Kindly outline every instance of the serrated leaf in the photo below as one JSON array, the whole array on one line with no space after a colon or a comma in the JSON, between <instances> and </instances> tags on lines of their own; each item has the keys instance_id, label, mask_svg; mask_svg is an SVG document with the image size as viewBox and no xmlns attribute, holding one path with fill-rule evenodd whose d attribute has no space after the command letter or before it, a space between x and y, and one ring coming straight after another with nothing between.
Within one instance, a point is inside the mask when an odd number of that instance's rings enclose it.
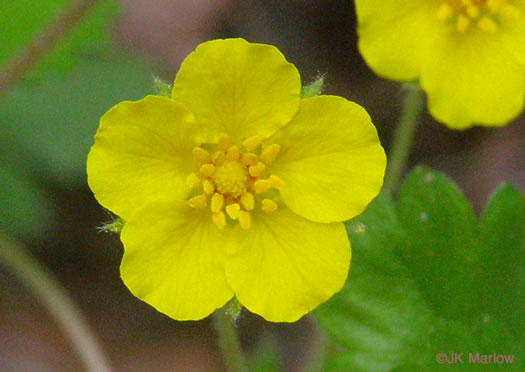
<instances>
[{"instance_id":1,"label":"serrated leaf","mask_svg":"<svg viewBox=\"0 0 525 372\"><path fill-rule=\"evenodd\" d=\"M398 251L427 299L432 303L434 308L443 316L466 321L471 320L477 306L478 273L475 269L479 263L480 248L475 244L476 217L470 205L458 188L442 174L419 166L407 176L400 190L398 198L397 211L406 233L410 236L406 245ZM460 296L462 301L455 301Z\"/></svg>"}]
</instances>

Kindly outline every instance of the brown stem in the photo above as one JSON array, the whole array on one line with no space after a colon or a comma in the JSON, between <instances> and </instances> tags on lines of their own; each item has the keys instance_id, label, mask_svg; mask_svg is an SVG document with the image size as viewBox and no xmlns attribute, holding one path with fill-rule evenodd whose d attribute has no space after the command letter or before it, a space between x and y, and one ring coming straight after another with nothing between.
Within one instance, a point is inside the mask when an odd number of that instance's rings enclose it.
<instances>
[{"instance_id":1,"label":"brown stem","mask_svg":"<svg viewBox=\"0 0 525 372\"><path fill-rule=\"evenodd\" d=\"M22 78L27 71L44 55L52 49L57 43L61 39L86 15L88 11L98 0L80 0L75 2L65 9L61 15L37 36L34 40L29 43L24 51L10 61L6 63L0 74L0 96L12 85Z\"/></svg>"}]
</instances>

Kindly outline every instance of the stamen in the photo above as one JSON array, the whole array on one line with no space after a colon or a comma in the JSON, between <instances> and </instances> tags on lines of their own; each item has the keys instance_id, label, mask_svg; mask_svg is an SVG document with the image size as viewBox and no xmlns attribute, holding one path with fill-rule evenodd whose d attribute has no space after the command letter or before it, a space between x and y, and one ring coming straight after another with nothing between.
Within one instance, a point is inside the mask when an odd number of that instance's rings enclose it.
<instances>
[{"instance_id":1,"label":"stamen","mask_svg":"<svg viewBox=\"0 0 525 372\"><path fill-rule=\"evenodd\" d=\"M258 177L263 173L266 168L265 164L261 162L259 162L255 165L253 165L249 166L248 170L250 175L253 177L257 178Z\"/></svg>"},{"instance_id":2,"label":"stamen","mask_svg":"<svg viewBox=\"0 0 525 372\"><path fill-rule=\"evenodd\" d=\"M212 156L212 160L216 166L219 166L223 164L226 158L226 156L223 151L217 151L219 152L215 152Z\"/></svg>"},{"instance_id":3,"label":"stamen","mask_svg":"<svg viewBox=\"0 0 525 372\"><path fill-rule=\"evenodd\" d=\"M463 14L459 14L456 21L456 27L459 32L464 32L468 29L470 24L470 20L465 16Z\"/></svg>"},{"instance_id":4,"label":"stamen","mask_svg":"<svg viewBox=\"0 0 525 372\"><path fill-rule=\"evenodd\" d=\"M269 199L263 199L261 202L261 209L266 213L271 213L275 211L277 209L278 205L273 200Z\"/></svg>"},{"instance_id":5,"label":"stamen","mask_svg":"<svg viewBox=\"0 0 525 372\"><path fill-rule=\"evenodd\" d=\"M257 163L258 159L257 155L253 153L243 153L241 156L241 163L246 166L251 165L253 165Z\"/></svg>"},{"instance_id":6,"label":"stamen","mask_svg":"<svg viewBox=\"0 0 525 372\"><path fill-rule=\"evenodd\" d=\"M200 184L201 180L196 174L192 173L186 177L186 185L192 189L196 187Z\"/></svg>"},{"instance_id":7,"label":"stamen","mask_svg":"<svg viewBox=\"0 0 525 372\"><path fill-rule=\"evenodd\" d=\"M254 207L255 201L253 194L249 192L246 192L241 196L240 201L244 208L249 211L250 209L251 211Z\"/></svg>"},{"instance_id":8,"label":"stamen","mask_svg":"<svg viewBox=\"0 0 525 372\"><path fill-rule=\"evenodd\" d=\"M213 183L209 180L205 180L203 183L203 190L205 194L210 195L214 193L215 187Z\"/></svg>"},{"instance_id":9,"label":"stamen","mask_svg":"<svg viewBox=\"0 0 525 372\"><path fill-rule=\"evenodd\" d=\"M201 174L202 175L206 177L210 177L214 174L215 170L215 166L213 164L209 163L202 165L199 170Z\"/></svg>"},{"instance_id":10,"label":"stamen","mask_svg":"<svg viewBox=\"0 0 525 372\"><path fill-rule=\"evenodd\" d=\"M195 147L192 152L194 160L201 164L207 162L209 159L209 153L205 150L200 147Z\"/></svg>"},{"instance_id":11,"label":"stamen","mask_svg":"<svg viewBox=\"0 0 525 372\"><path fill-rule=\"evenodd\" d=\"M224 197L223 195L218 193L214 193L211 199L211 204L210 208L213 213L218 213L222 208L224 204Z\"/></svg>"},{"instance_id":12,"label":"stamen","mask_svg":"<svg viewBox=\"0 0 525 372\"><path fill-rule=\"evenodd\" d=\"M188 205L193 208L205 208L207 204L207 200L206 195L202 194L198 194L200 195L195 196L188 201Z\"/></svg>"},{"instance_id":13,"label":"stamen","mask_svg":"<svg viewBox=\"0 0 525 372\"><path fill-rule=\"evenodd\" d=\"M454 13L453 9L450 6L447 2L443 2L440 6L437 13L437 18L440 20L444 21L449 19Z\"/></svg>"},{"instance_id":14,"label":"stamen","mask_svg":"<svg viewBox=\"0 0 525 372\"><path fill-rule=\"evenodd\" d=\"M265 192L272 188L273 185L271 181L267 179L263 179L261 180L257 180L254 184L254 189L256 194L260 194Z\"/></svg>"},{"instance_id":15,"label":"stamen","mask_svg":"<svg viewBox=\"0 0 525 372\"><path fill-rule=\"evenodd\" d=\"M254 150L261 144L262 140L263 139L259 136L253 136L246 139L242 142L242 144L246 150L246 151L250 152Z\"/></svg>"},{"instance_id":16,"label":"stamen","mask_svg":"<svg viewBox=\"0 0 525 372\"><path fill-rule=\"evenodd\" d=\"M272 144L265 149L260 156L260 160L266 164L266 165L270 164L274 161L280 150L280 145L276 144Z\"/></svg>"},{"instance_id":17,"label":"stamen","mask_svg":"<svg viewBox=\"0 0 525 372\"><path fill-rule=\"evenodd\" d=\"M240 210L240 205L237 203L232 203L234 204L227 205L226 208L225 208L228 215L231 219L235 220L238 218Z\"/></svg>"},{"instance_id":18,"label":"stamen","mask_svg":"<svg viewBox=\"0 0 525 372\"><path fill-rule=\"evenodd\" d=\"M239 214L238 218L240 227L245 230L250 228L251 224L251 216L249 212L245 211L240 211Z\"/></svg>"},{"instance_id":19,"label":"stamen","mask_svg":"<svg viewBox=\"0 0 525 372\"><path fill-rule=\"evenodd\" d=\"M234 145L229 148L226 155L226 159L232 161L238 161L240 156L240 152L237 146Z\"/></svg>"},{"instance_id":20,"label":"stamen","mask_svg":"<svg viewBox=\"0 0 525 372\"><path fill-rule=\"evenodd\" d=\"M225 214L221 211L220 211L217 213L212 214L212 220L215 225L220 229L222 229L225 227L226 223Z\"/></svg>"},{"instance_id":21,"label":"stamen","mask_svg":"<svg viewBox=\"0 0 525 372\"><path fill-rule=\"evenodd\" d=\"M470 5L466 7L466 12L468 16L472 19L474 19L478 17L480 12L479 8L477 6L473 5Z\"/></svg>"},{"instance_id":22,"label":"stamen","mask_svg":"<svg viewBox=\"0 0 525 372\"><path fill-rule=\"evenodd\" d=\"M281 178L275 175L271 175L269 178L270 182L272 183L272 187L277 188L275 189L280 190L284 184L284 183Z\"/></svg>"},{"instance_id":23,"label":"stamen","mask_svg":"<svg viewBox=\"0 0 525 372\"><path fill-rule=\"evenodd\" d=\"M219 136L217 148L220 150L226 151L230 145L230 141L228 135L224 133L221 133Z\"/></svg>"},{"instance_id":24,"label":"stamen","mask_svg":"<svg viewBox=\"0 0 525 372\"><path fill-rule=\"evenodd\" d=\"M489 33L496 33L498 30L498 26L492 19L487 17L483 17L477 22L477 26L482 30Z\"/></svg>"}]
</instances>

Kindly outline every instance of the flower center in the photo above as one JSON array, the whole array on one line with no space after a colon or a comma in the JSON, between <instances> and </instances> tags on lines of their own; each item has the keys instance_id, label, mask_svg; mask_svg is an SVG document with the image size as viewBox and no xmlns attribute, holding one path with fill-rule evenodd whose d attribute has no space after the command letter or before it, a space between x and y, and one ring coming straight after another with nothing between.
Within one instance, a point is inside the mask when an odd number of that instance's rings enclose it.
<instances>
[{"instance_id":1,"label":"flower center","mask_svg":"<svg viewBox=\"0 0 525 372\"><path fill-rule=\"evenodd\" d=\"M193 148L193 156L198 166L198 171L191 173L186 180L189 187L193 189L188 202L189 206L193 208L205 208L209 206L213 223L221 230L228 222L233 223L238 222L241 228L248 229L251 225L251 211L258 207L266 213L273 213L278 207L275 196L283 184L282 180L274 175L270 175L267 166L273 162L280 150L280 146L276 144L270 145L261 150L260 146L263 139L258 136L250 137L244 140L241 146L231 145L227 135L221 134L215 151L209 152L201 147Z\"/></svg>"},{"instance_id":2,"label":"flower center","mask_svg":"<svg viewBox=\"0 0 525 372\"><path fill-rule=\"evenodd\" d=\"M514 18L520 16L520 9L513 5L511 0L442 0L437 12L438 18L453 25L457 31L463 33L470 29L472 25L485 32L489 33L493 33L497 32L504 18Z\"/></svg>"}]
</instances>

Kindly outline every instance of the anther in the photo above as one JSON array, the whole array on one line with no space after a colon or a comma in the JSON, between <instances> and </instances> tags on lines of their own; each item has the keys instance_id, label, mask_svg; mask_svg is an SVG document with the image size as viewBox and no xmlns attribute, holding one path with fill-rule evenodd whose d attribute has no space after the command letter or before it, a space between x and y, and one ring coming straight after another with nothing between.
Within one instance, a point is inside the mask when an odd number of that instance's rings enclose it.
<instances>
[{"instance_id":1,"label":"anther","mask_svg":"<svg viewBox=\"0 0 525 372\"><path fill-rule=\"evenodd\" d=\"M245 230L250 228L251 224L251 216L249 212L245 211L240 211L239 214L238 218L240 227Z\"/></svg>"},{"instance_id":2,"label":"anther","mask_svg":"<svg viewBox=\"0 0 525 372\"><path fill-rule=\"evenodd\" d=\"M479 8L477 6L473 5L469 5L468 7L467 5L466 11L467 15L472 19L474 19L478 17L480 12Z\"/></svg>"},{"instance_id":3,"label":"anther","mask_svg":"<svg viewBox=\"0 0 525 372\"><path fill-rule=\"evenodd\" d=\"M213 183L209 180L205 180L203 183L203 190L205 194L210 195L214 193L215 187Z\"/></svg>"},{"instance_id":4,"label":"anther","mask_svg":"<svg viewBox=\"0 0 525 372\"><path fill-rule=\"evenodd\" d=\"M271 213L275 211L277 209L278 205L273 200L269 199L263 199L261 202L261 209L266 213Z\"/></svg>"},{"instance_id":5,"label":"anther","mask_svg":"<svg viewBox=\"0 0 525 372\"><path fill-rule=\"evenodd\" d=\"M217 213L212 214L212 220L215 225L220 229L222 229L225 227L226 223L225 214L221 211L220 211Z\"/></svg>"},{"instance_id":6,"label":"anther","mask_svg":"<svg viewBox=\"0 0 525 372\"><path fill-rule=\"evenodd\" d=\"M280 150L280 145L276 144L273 144L269 146L261 153L260 158L261 161L268 165L274 161Z\"/></svg>"},{"instance_id":7,"label":"anther","mask_svg":"<svg viewBox=\"0 0 525 372\"><path fill-rule=\"evenodd\" d=\"M257 155L253 153L243 153L241 156L241 163L246 166L251 165L253 165L257 163L258 159Z\"/></svg>"},{"instance_id":8,"label":"anther","mask_svg":"<svg viewBox=\"0 0 525 372\"><path fill-rule=\"evenodd\" d=\"M212 155L212 159L213 163L217 166L219 166L223 164L226 158L226 156L224 152L222 151L217 151Z\"/></svg>"},{"instance_id":9,"label":"anther","mask_svg":"<svg viewBox=\"0 0 525 372\"><path fill-rule=\"evenodd\" d=\"M470 24L470 20L465 16L462 14L461 14L457 16L456 27L459 32L464 32L468 29Z\"/></svg>"},{"instance_id":10,"label":"anther","mask_svg":"<svg viewBox=\"0 0 525 372\"><path fill-rule=\"evenodd\" d=\"M264 171L266 167L264 163L260 162L257 163L257 164L249 166L248 171L251 176L256 178L260 176Z\"/></svg>"},{"instance_id":11,"label":"anther","mask_svg":"<svg viewBox=\"0 0 525 372\"><path fill-rule=\"evenodd\" d=\"M254 188L256 194L260 194L265 192L272 188L273 185L271 181L267 179L261 179L263 180L258 180L253 184Z\"/></svg>"},{"instance_id":12,"label":"anther","mask_svg":"<svg viewBox=\"0 0 525 372\"><path fill-rule=\"evenodd\" d=\"M226 155L226 159L232 161L238 161L240 156L240 152L237 146L235 145L229 148Z\"/></svg>"},{"instance_id":13,"label":"anther","mask_svg":"<svg viewBox=\"0 0 525 372\"><path fill-rule=\"evenodd\" d=\"M192 173L186 177L186 185L192 189L196 187L200 184L201 180L196 174Z\"/></svg>"},{"instance_id":14,"label":"anther","mask_svg":"<svg viewBox=\"0 0 525 372\"><path fill-rule=\"evenodd\" d=\"M240 201L244 208L244 209L248 210L248 211L253 209L254 207L255 202L253 194L249 192L246 192L241 196Z\"/></svg>"},{"instance_id":15,"label":"anther","mask_svg":"<svg viewBox=\"0 0 525 372\"><path fill-rule=\"evenodd\" d=\"M453 10L447 2L443 2L439 8L437 13L437 17L438 19L443 21L447 20L452 16L454 12Z\"/></svg>"},{"instance_id":16,"label":"anther","mask_svg":"<svg viewBox=\"0 0 525 372\"><path fill-rule=\"evenodd\" d=\"M205 150L200 147L195 147L192 152L194 160L196 160L199 164L206 163L209 159L209 153Z\"/></svg>"},{"instance_id":17,"label":"anther","mask_svg":"<svg viewBox=\"0 0 525 372\"><path fill-rule=\"evenodd\" d=\"M272 187L278 190L280 190L284 184L284 183L281 178L275 175L271 175L269 178L270 181L272 185Z\"/></svg>"},{"instance_id":18,"label":"anther","mask_svg":"<svg viewBox=\"0 0 525 372\"><path fill-rule=\"evenodd\" d=\"M195 196L188 201L188 205L193 208L205 208L207 204L207 200L206 195L202 194L198 194L200 195Z\"/></svg>"},{"instance_id":19,"label":"anther","mask_svg":"<svg viewBox=\"0 0 525 372\"><path fill-rule=\"evenodd\" d=\"M263 139L259 136L253 136L246 139L242 142L243 147L247 150L246 151L250 152L254 150L261 144L262 140Z\"/></svg>"},{"instance_id":20,"label":"anther","mask_svg":"<svg viewBox=\"0 0 525 372\"><path fill-rule=\"evenodd\" d=\"M228 215L231 219L235 220L238 218L240 210L240 206L238 203L234 203L226 206L225 208Z\"/></svg>"},{"instance_id":21,"label":"anther","mask_svg":"<svg viewBox=\"0 0 525 372\"><path fill-rule=\"evenodd\" d=\"M498 31L498 26L492 19L487 17L483 17L477 22L477 26L483 31L490 33L494 33Z\"/></svg>"},{"instance_id":22,"label":"anther","mask_svg":"<svg viewBox=\"0 0 525 372\"><path fill-rule=\"evenodd\" d=\"M206 177L210 177L214 174L215 170L215 166L213 164L209 163L202 165L199 170L201 174L202 175Z\"/></svg>"},{"instance_id":23,"label":"anther","mask_svg":"<svg viewBox=\"0 0 525 372\"><path fill-rule=\"evenodd\" d=\"M224 204L224 199L223 195L218 193L214 193L211 199L211 201L210 210L214 213L218 213L222 208Z\"/></svg>"},{"instance_id":24,"label":"anther","mask_svg":"<svg viewBox=\"0 0 525 372\"><path fill-rule=\"evenodd\" d=\"M228 135L224 133L221 133L219 136L217 148L221 150L226 151L228 148L230 144L230 141Z\"/></svg>"}]
</instances>

